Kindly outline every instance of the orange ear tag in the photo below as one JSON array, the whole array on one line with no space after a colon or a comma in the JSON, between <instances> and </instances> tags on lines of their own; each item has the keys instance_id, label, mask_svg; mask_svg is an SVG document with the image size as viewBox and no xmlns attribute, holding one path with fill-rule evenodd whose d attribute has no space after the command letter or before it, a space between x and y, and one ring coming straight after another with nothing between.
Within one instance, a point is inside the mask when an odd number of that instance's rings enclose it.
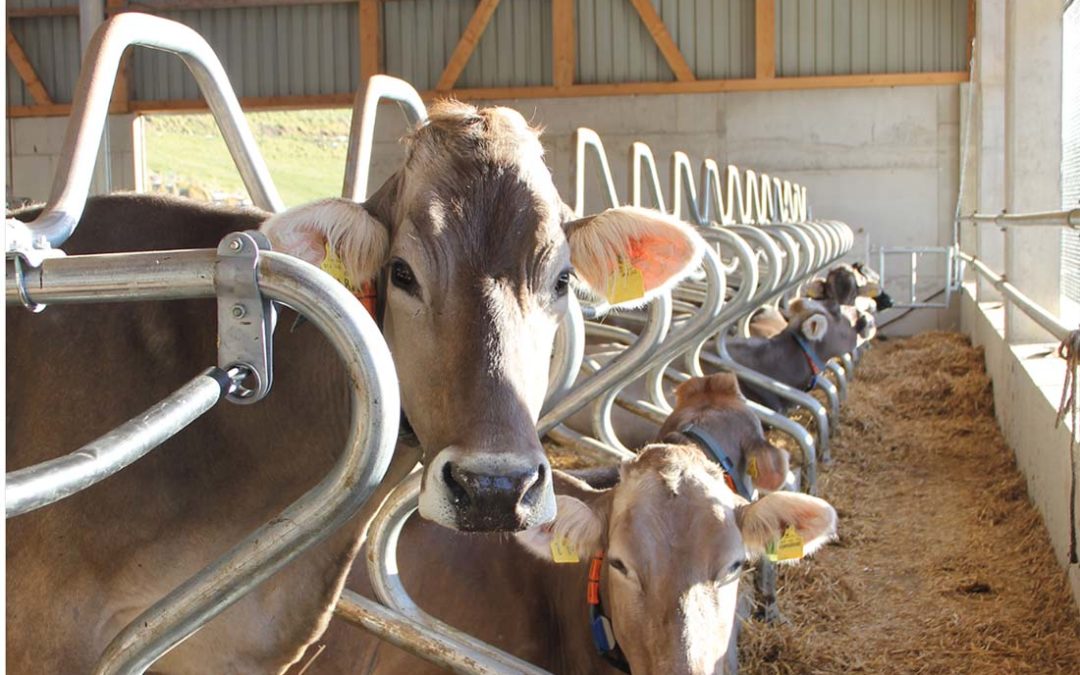
<instances>
[{"instance_id":1,"label":"orange ear tag","mask_svg":"<svg viewBox=\"0 0 1080 675\"><path fill-rule=\"evenodd\" d=\"M580 560L573 545L564 536L558 535L552 537L550 544L552 559L555 563L578 563Z\"/></svg>"},{"instance_id":2,"label":"orange ear tag","mask_svg":"<svg viewBox=\"0 0 1080 675\"><path fill-rule=\"evenodd\" d=\"M778 562L801 559L804 556L803 549L804 540L793 527L789 525L778 542L770 542L766 549L766 555L768 559L774 562Z\"/></svg>"},{"instance_id":3,"label":"orange ear tag","mask_svg":"<svg viewBox=\"0 0 1080 675\"><path fill-rule=\"evenodd\" d=\"M645 285L642 271L627 261L620 259L609 277L607 282L606 295L609 304L618 304L639 299L645 296Z\"/></svg>"}]
</instances>

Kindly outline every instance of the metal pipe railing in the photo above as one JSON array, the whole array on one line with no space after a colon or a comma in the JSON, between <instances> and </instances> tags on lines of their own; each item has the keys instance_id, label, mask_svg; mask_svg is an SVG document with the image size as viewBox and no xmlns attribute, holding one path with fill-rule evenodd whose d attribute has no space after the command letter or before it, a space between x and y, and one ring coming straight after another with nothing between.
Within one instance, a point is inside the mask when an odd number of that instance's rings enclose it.
<instances>
[{"instance_id":1,"label":"metal pipe railing","mask_svg":"<svg viewBox=\"0 0 1080 675\"><path fill-rule=\"evenodd\" d=\"M93 485L114 474L151 451L183 429L219 402L231 385L226 372L211 368L141 414L70 454L7 473L5 480L5 516L11 518L47 506Z\"/></svg>"},{"instance_id":2,"label":"metal pipe railing","mask_svg":"<svg viewBox=\"0 0 1080 675\"><path fill-rule=\"evenodd\" d=\"M991 285L1031 319L1055 338L1060 341L1066 340L1071 331L1059 319L1029 298L1015 286L1007 281L1003 276L995 272L979 259L961 251L957 251L957 257L969 264L980 274L984 276Z\"/></svg>"},{"instance_id":3,"label":"metal pipe railing","mask_svg":"<svg viewBox=\"0 0 1080 675\"><path fill-rule=\"evenodd\" d=\"M374 75L368 79L367 83L359 88L355 98L348 145L342 196L357 202L366 201L378 105L381 100L391 100L397 102L410 125L415 126L427 119L427 109L416 89L403 80L385 75Z\"/></svg>"},{"instance_id":4,"label":"metal pipe railing","mask_svg":"<svg viewBox=\"0 0 1080 675\"><path fill-rule=\"evenodd\" d=\"M977 213L966 216L962 216L956 219L960 222L985 223L991 223L1001 226L1055 226L1080 229L1080 207L1069 210L1052 211L1011 214L1007 213L993 214L981 214Z\"/></svg>"},{"instance_id":5,"label":"metal pipe railing","mask_svg":"<svg viewBox=\"0 0 1080 675\"><path fill-rule=\"evenodd\" d=\"M412 620L431 628L446 639L458 643L459 652L473 657L493 660L506 671L524 673L531 675L549 675L546 671L471 636L428 614L414 602L404 587L398 574L397 551L399 536L406 521L418 508L421 485L421 472L415 472L393 489L371 522L368 531L367 571L374 593L383 603Z\"/></svg>"},{"instance_id":6,"label":"metal pipe railing","mask_svg":"<svg viewBox=\"0 0 1080 675\"><path fill-rule=\"evenodd\" d=\"M373 320L343 286L319 269L282 253L262 252L258 260L259 287L267 297L295 308L323 331L343 361L352 384L350 436L345 450L329 474L296 502L132 621L108 646L95 672L99 673L142 673L158 658L282 567L354 516L386 472L395 445L400 406L391 356ZM82 256L47 260L29 272L34 300L42 302L97 302L209 297L215 296L214 250L199 250ZM18 284L10 266L6 278L6 298L9 305L19 302ZM158 268L167 260L167 273Z\"/></svg>"},{"instance_id":7,"label":"metal pipe railing","mask_svg":"<svg viewBox=\"0 0 1080 675\"><path fill-rule=\"evenodd\" d=\"M8 221L8 250L41 246L42 240L54 248L60 247L76 228L86 202L120 59L128 46L142 46L177 55L190 69L223 135L226 145L255 204L268 211L280 211L284 208L222 65L209 45L197 32L182 24L159 17L133 12L113 16L96 31L90 43L73 99L69 122L50 196L40 216L28 225L22 226L15 221Z\"/></svg>"}]
</instances>

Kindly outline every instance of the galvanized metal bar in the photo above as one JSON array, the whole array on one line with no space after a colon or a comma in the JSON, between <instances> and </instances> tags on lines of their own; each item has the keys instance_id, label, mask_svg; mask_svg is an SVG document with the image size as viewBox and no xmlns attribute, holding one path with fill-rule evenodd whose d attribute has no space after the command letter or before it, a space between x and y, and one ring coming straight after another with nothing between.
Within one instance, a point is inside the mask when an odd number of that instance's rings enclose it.
<instances>
[{"instance_id":1,"label":"galvanized metal bar","mask_svg":"<svg viewBox=\"0 0 1080 675\"><path fill-rule=\"evenodd\" d=\"M5 518L11 518L56 502L105 479L137 460L187 426L219 401L227 388L228 381L223 382L224 372L209 369L141 414L70 454L8 473L5 478Z\"/></svg>"},{"instance_id":2,"label":"galvanized metal bar","mask_svg":"<svg viewBox=\"0 0 1080 675\"><path fill-rule=\"evenodd\" d=\"M982 214L976 213L958 218L959 222L993 223L1003 227L1022 226L1054 226L1080 229L1080 207L1069 210L1052 211L1011 214L1007 213L993 214Z\"/></svg>"},{"instance_id":3,"label":"galvanized metal bar","mask_svg":"<svg viewBox=\"0 0 1080 675\"><path fill-rule=\"evenodd\" d=\"M832 373L836 379L836 383L840 401L842 402L846 400L848 392L848 385L847 376L843 364L841 360L832 360L826 364L826 369ZM851 355L844 355L849 357Z\"/></svg>"},{"instance_id":4,"label":"galvanized metal bar","mask_svg":"<svg viewBox=\"0 0 1080 675\"><path fill-rule=\"evenodd\" d=\"M283 253L265 252L259 258L259 284L268 297L297 309L325 333L349 372L353 384L351 433L346 450L326 478L282 513L139 616L112 641L98 665L96 673L138 673L283 566L354 516L385 473L394 447L400 406L391 356L372 319L349 292L326 273ZM98 301L192 297L211 297L215 293L212 261L216 252L199 250L93 256L95 273L81 276L70 271L87 269L83 256L47 261L36 273L34 294L53 303L64 297L87 303L100 290ZM155 260L166 260L174 283L167 289ZM18 301L10 266L6 285L9 305ZM109 265L116 271L118 279L109 279Z\"/></svg>"},{"instance_id":5,"label":"galvanized metal bar","mask_svg":"<svg viewBox=\"0 0 1080 675\"><path fill-rule=\"evenodd\" d=\"M621 204L612 176L610 167L602 141L596 131L586 127L579 127L575 132L575 153L574 176L575 196L574 209L575 215L579 218L584 216L585 204L585 164L586 148L592 147L599 162L598 169L605 191L605 201L607 208L615 207Z\"/></svg>"},{"instance_id":6,"label":"galvanized metal bar","mask_svg":"<svg viewBox=\"0 0 1080 675\"><path fill-rule=\"evenodd\" d=\"M993 287L1003 294L1008 300L1057 340L1065 340L1071 331L1060 320L1025 295L1015 286L1010 283L1001 275L995 272L979 259L960 250L957 255L987 279Z\"/></svg>"},{"instance_id":7,"label":"galvanized metal bar","mask_svg":"<svg viewBox=\"0 0 1080 675\"><path fill-rule=\"evenodd\" d=\"M418 507L421 484L421 472L415 472L399 484L388 496L369 526L367 543L368 551L366 558L368 575L376 595L383 603L413 620L430 627L447 638L459 643L461 652L493 660L511 672L527 673L531 675L548 675L546 671L477 639L428 614L413 601L404 587L398 574L397 552L398 540L404 524Z\"/></svg>"},{"instance_id":8,"label":"galvanized metal bar","mask_svg":"<svg viewBox=\"0 0 1080 675\"><path fill-rule=\"evenodd\" d=\"M374 601L364 597L346 588L342 592L335 608L336 616L369 632L381 639L416 656L461 675L504 675L507 671L505 664L469 649L457 641L421 622L413 620Z\"/></svg>"},{"instance_id":9,"label":"galvanized metal bar","mask_svg":"<svg viewBox=\"0 0 1080 675\"><path fill-rule=\"evenodd\" d=\"M354 102L347 153L342 196L356 202L363 202L367 197L371 157L374 140L375 125L380 101L389 100L397 102L409 125L417 126L427 119L427 109L418 92L408 83L403 80L385 75L374 75L358 89Z\"/></svg>"},{"instance_id":10,"label":"galvanized metal bar","mask_svg":"<svg viewBox=\"0 0 1080 675\"><path fill-rule=\"evenodd\" d=\"M283 205L245 119L224 68L208 44L197 32L182 24L159 17L132 12L113 16L96 31L87 52L87 62L82 70L73 100L70 118L50 197L40 216L24 228L8 220L9 236L16 235L15 241L9 241L8 250L25 246L40 246L42 237L52 248L60 247L75 229L84 208L121 56L129 46L142 46L178 55L192 72L222 133L228 149L255 204L268 211L281 211Z\"/></svg>"}]
</instances>

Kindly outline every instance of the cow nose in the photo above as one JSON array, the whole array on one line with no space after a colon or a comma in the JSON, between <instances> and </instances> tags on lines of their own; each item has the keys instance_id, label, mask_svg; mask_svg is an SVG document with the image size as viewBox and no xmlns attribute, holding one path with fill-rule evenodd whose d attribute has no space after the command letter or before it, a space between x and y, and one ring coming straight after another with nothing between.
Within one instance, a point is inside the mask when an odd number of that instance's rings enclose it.
<instances>
[{"instance_id":1,"label":"cow nose","mask_svg":"<svg viewBox=\"0 0 1080 675\"><path fill-rule=\"evenodd\" d=\"M518 531L548 522L555 516L555 501L549 466L542 454L530 462L528 456L502 456L490 454L463 453L456 448L448 448L439 454L429 465L420 500L421 515L440 524L462 531Z\"/></svg>"},{"instance_id":2,"label":"cow nose","mask_svg":"<svg viewBox=\"0 0 1080 675\"><path fill-rule=\"evenodd\" d=\"M484 531L524 529L528 514L539 503L547 477L547 468L542 464L522 470L499 473L472 471L454 462L448 462L443 466L442 479L450 493L454 505L458 510L461 529Z\"/></svg>"}]
</instances>

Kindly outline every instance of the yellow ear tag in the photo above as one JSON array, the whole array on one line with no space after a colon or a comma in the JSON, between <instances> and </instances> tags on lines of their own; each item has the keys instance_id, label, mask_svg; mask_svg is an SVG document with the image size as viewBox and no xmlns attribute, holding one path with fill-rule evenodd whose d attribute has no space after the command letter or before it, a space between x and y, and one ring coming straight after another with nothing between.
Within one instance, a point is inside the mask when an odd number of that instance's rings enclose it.
<instances>
[{"instance_id":1,"label":"yellow ear tag","mask_svg":"<svg viewBox=\"0 0 1080 675\"><path fill-rule=\"evenodd\" d=\"M343 263L334 251L328 241L325 246L325 256L320 266L322 270L326 272L351 291L356 292L356 290L348 277Z\"/></svg>"},{"instance_id":2,"label":"yellow ear tag","mask_svg":"<svg viewBox=\"0 0 1080 675\"><path fill-rule=\"evenodd\" d=\"M748 475L753 479L757 479L759 474L756 459L756 457L750 457L748 461L746 470Z\"/></svg>"},{"instance_id":3,"label":"yellow ear tag","mask_svg":"<svg viewBox=\"0 0 1080 675\"><path fill-rule=\"evenodd\" d=\"M563 536L553 536L550 543L550 547L552 555L552 560L556 563L578 563L580 560L572 544Z\"/></svg>"},{"instance_id":4,"label":"yellow ear tag","mask_svg":"<svg viewBox=\"0 0 1080 675\"><path fill-rule=\"evenodd\" d=\"M639 299L645 296L645 286L642 271L625 260L620 260L608 280L606 294L609 303L618 304Z\"/></svg>"},{"instance_id":5,"label":"yellow ear tag","mask_svg":"<svg viewBox=\"0 0 1080 675\"><path fill-rule=\"evenodd\" d=\"M770 542L766 549L766 555L770 561L777 562L801 559L803 556L803 548L804 540L792 526L788 526L778 542Z\"/></svg>"}]
</instances>

